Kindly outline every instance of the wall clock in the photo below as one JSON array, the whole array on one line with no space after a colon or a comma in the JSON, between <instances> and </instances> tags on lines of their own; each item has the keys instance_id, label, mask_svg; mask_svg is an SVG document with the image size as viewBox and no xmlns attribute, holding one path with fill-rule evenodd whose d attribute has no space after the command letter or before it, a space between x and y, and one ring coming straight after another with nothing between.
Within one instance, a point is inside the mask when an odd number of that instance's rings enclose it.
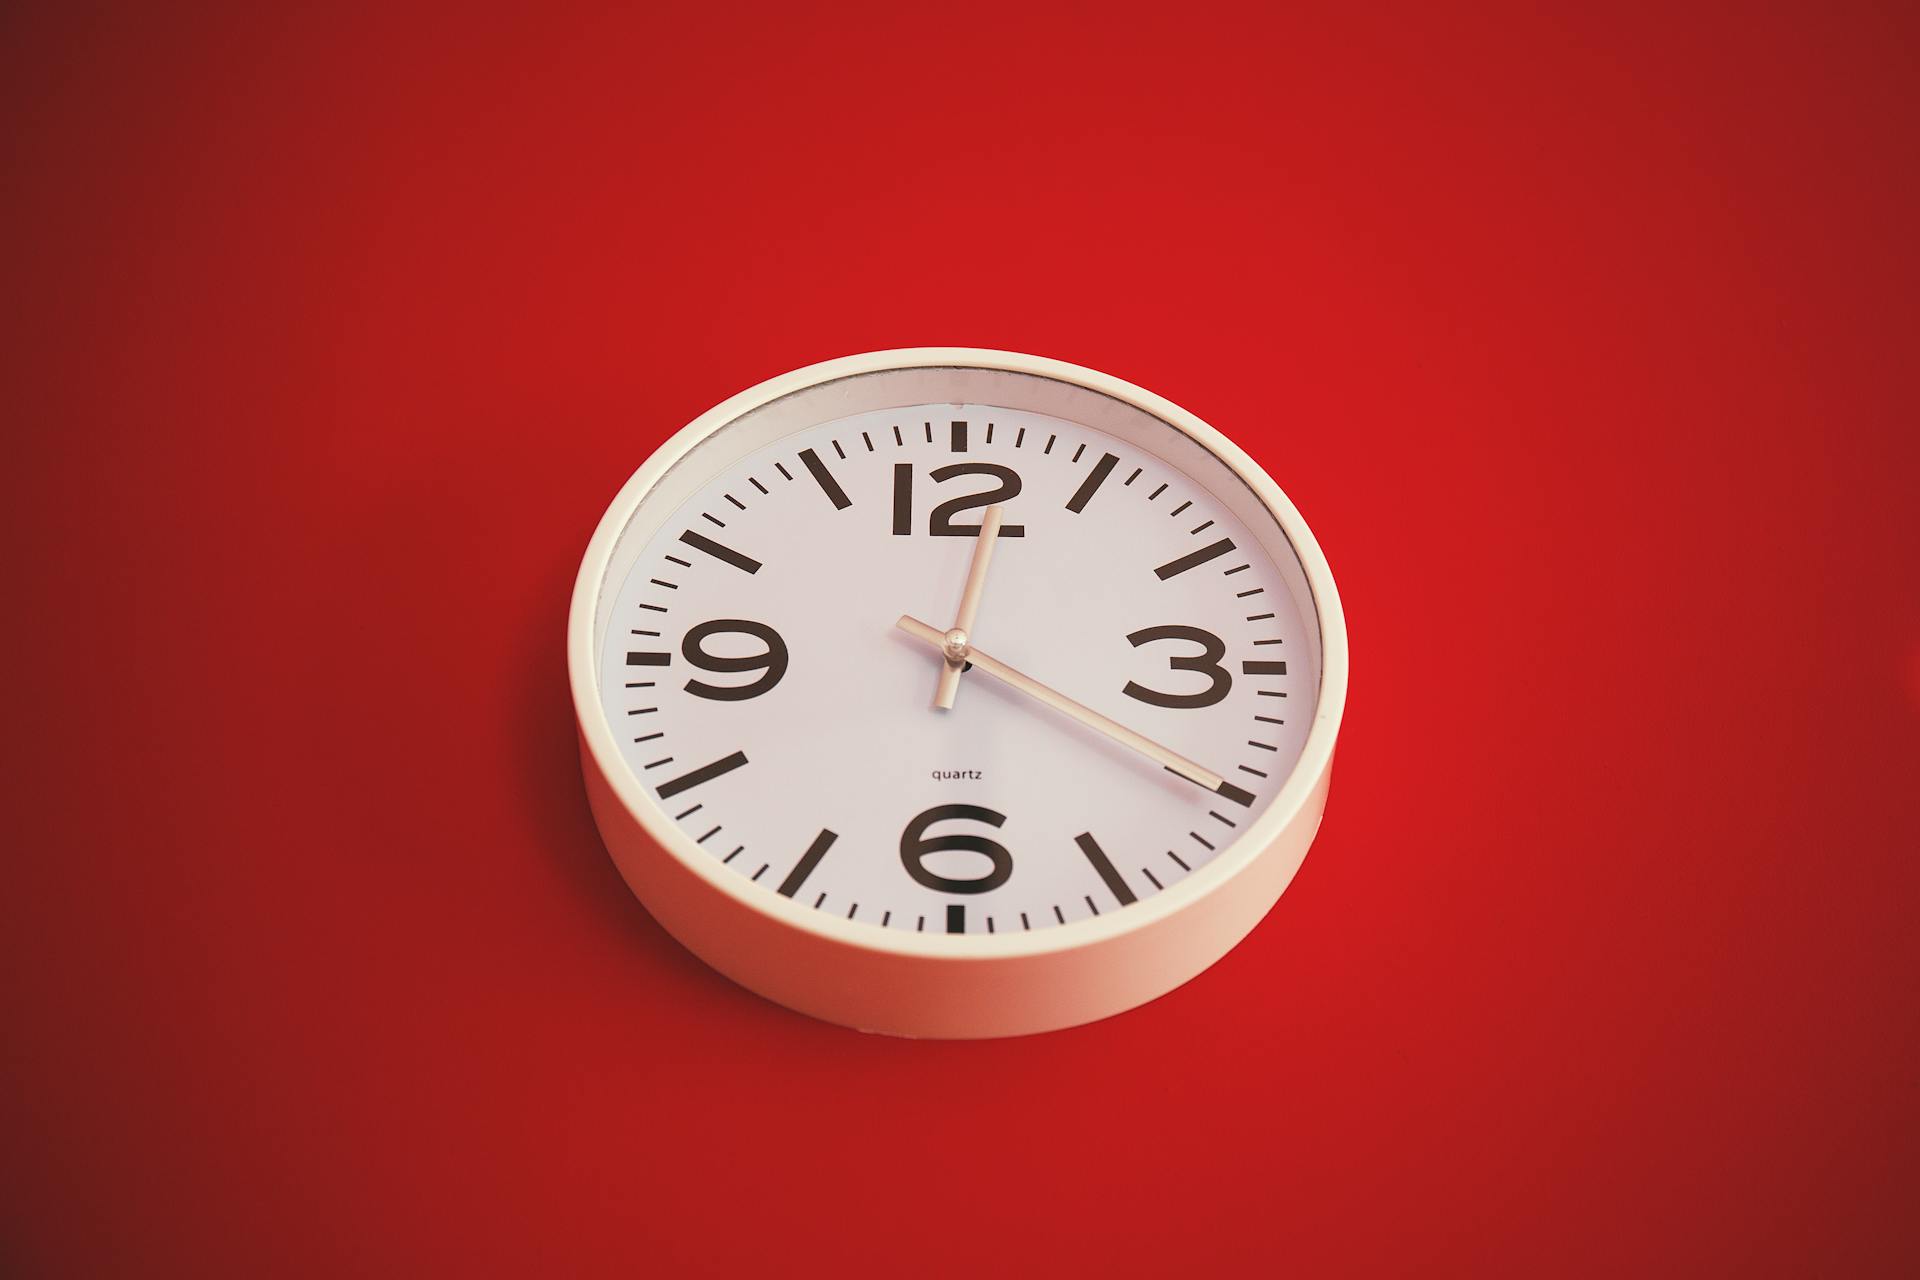
<instances>
[{"instance_id":1,"label":"wall clock","mask_svg":"<svg viewBox=\"0 0 1920 1280\"><path fill-rule=\"evenodd\" d=\"M861 1029L913 1036L982 1037L1045 1031L1112 1015L1167 992L1217 961L1264 916L1294 875L1320 822L1348 677L1342 609L1325 559L1299 514L1270 478L1230 440L1178 406L1116 378L1057 361L1001 351L928 347L828 361L775 378L722 403L670 438L621 489L591 540L573 594L567 650L588 795L601 835L627 883L666 930L728 977L793 1009Z\"/></svg>"}]
</instances>

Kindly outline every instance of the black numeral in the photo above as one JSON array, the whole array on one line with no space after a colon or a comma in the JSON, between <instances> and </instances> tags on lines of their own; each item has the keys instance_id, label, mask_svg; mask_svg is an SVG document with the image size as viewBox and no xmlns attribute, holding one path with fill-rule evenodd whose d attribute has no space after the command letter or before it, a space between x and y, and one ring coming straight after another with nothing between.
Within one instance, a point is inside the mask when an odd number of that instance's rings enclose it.
<instances>
[{"instance_id":1,"label":"black numeral","mask_svg":"<svg viewBox=\"0 0 1920 1280\"><path fill-rule=\"evenodd\" d=\"M935 506L929 515L929 536L976 537L979 532L980 525L960 525L953 522L956 514L1008 502L1021 493L1021 479L1015 471L1003 465L981 462L946 464L928 471L929 478L937 485L950 480L972 475L991 476L999 482L993 487L977 493L951 498ZM899 462L894 469L893 518L892 533L906 537L913 533L914 486L913 465ZM1000 531L1002 537L1024 537L1024 525L1003 522Z\"/></svg>"},{"instance_id":2,"label":"black numeral","mask_svg":"<svg viewBox=\"0 0 1920 1280\"><path fill-rule=\"evenodd\" d=\"M1134 647L1164 640L1181 640L1199 644L1203 651L1197 656L1172 655L1169 660L1171 669L1202 672L1209 676L1209 688L1197 693L1177 694L1163 693L1129 681L1122 690L1127 696L1161 707L1186 709L1210 706L1222 701L1231 690L1232 677L1219 661L1226 653L1225 643L1217 636L1200 628L1176 625L1163 625L1144 629L1130 634L1127 638Z\"/></svg>"},{"instance_id":3,"label":"black numeral","mask_svg":"<svg viewBox=\"0 0 1920 1280\"><path fill-rule=\"evenodd\" d=\"M1004 846L983 836L953 834L928 837L923 833L936 822L952 820L980 821L997 828L1005 823L1005 815L984 807L962 804L941 805L926 810L909 823L901 839L902 861L910 877L923 886L941 892L968 894L986 893L1006 883L1012 873L1013 857ZM990 860L986 875L971 879L949 878L928 868L926 860L930 854L956 850L980 854Z\"/></svg>"},{"instance_id":4,"label":"black numeral","mask_svg":"<svg viewBox=\"0 0 1920 1280\"><path fill-rule=\"evenodd\" d=\"M687 681L685 689L696 696L713 700L736 701L751 699L767 692L776 686L786 673L789 662L788 650L781 636L771 627L759 622L737 619L718 619L699 624L689 629L683 640L682 651L687 661L700 670L719 673L760 671L759 677L743 685L714 685L695 679ZM745 634L758 639L764 647L762 652L741 656L726 656L708 652L703 645L709 637L727 633Z\"/></svg>"}]
</instances>

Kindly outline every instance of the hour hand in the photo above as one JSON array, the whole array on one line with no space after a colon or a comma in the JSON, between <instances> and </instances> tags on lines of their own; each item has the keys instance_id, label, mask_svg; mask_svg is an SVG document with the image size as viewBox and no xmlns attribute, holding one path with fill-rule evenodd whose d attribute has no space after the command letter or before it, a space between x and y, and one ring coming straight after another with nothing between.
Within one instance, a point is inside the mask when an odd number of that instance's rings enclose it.
<instances>
[{"instance_id":1,"label":"hour hand","mask_svg":"<svg viewBox=\"0 0 1920 1280\"><path fill-rule=\"evenodd\" d=\"M972 633L983 594L988 567L1001 529L1004 508L998 504L986 507L975 544L955 623L947 635L958 639L942 648L948 657L940 671L934 701L935 708L949 710L953 708L961 674L966 667L966 657L953 658L954 649L964 649Z\"/></svg>"},{"instance_id":2,"label":"hour hand","mask_svg":"<svg viewBox=\"0 0 1920 1280\"><path fill-rule=\"evenodd\" d=\"M942 651L948 661L971 662L975 668L1121 744L1132 749L1210 791L1220 791L1226 783L1222 777L1043 684L971 646L965 636L941 631L913 617L902 615L896 624L902 631Z\"/></svg>"}]
</instances>

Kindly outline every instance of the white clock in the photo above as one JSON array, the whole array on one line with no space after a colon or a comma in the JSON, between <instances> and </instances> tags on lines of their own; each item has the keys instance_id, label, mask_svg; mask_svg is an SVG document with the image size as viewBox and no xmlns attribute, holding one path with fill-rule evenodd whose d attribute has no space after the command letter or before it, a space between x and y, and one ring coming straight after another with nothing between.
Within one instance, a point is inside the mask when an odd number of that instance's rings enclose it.
<instances>
[{"instance_id":1,"label":"white clock","mask_svg":"<svg viewBox=\"0 0 1920 1280\"><path fill-rule=\"evenodd\" d=\"M668 440L622 488L590 541L573 596L567 649L590 803L604 841L633 892L674 937L732 979L793 1009L858 1028L910 1036L979 1037L1037 1032L1109 1016L1165 993L1217 961L1264 916L1294 875L1320 822L1348 676L1342 609L1323 555L1293 505L1245 453L1189 412L1121 380L1057 361L992 350L931 348L863 354L790 372L723 402Z\"/></svg>"}]
</instances>

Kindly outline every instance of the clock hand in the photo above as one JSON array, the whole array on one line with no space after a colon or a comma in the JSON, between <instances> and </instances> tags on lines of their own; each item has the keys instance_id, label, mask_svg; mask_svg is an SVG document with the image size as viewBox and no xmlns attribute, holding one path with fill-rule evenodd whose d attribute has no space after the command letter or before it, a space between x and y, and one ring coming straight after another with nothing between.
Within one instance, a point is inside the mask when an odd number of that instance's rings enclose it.
<instances>
[{"instance_id":1,"label":"clock hand","mask_svg":"<svg viewBox=\"0 0 1920 1280\"><path fill-rule=\"evenodd\" d=\"M999 504L986 508L977 538L956 619L942 644L946 659L940 671L933 705L940 709L953 709L961 675L967 662L965 655L983 593L987 570L1000 531L1004 509Z\"/></svg>"},{"instance_id":2,"label":"clock hand","mask_svg":"<svg viewBox=\"0 0 1920 1280\"><path fill-rule=\"evenodd\" d=\"M904 614L896 623L900 630L943 651L950 659L955 647L960 648L960 661L969 662L988 675L1132 749L1210 791L1218 791L1226 784L1223 778L976 649L963 639L956 647L949 641L952 635Z\"/></svg>"}]
</instances>

